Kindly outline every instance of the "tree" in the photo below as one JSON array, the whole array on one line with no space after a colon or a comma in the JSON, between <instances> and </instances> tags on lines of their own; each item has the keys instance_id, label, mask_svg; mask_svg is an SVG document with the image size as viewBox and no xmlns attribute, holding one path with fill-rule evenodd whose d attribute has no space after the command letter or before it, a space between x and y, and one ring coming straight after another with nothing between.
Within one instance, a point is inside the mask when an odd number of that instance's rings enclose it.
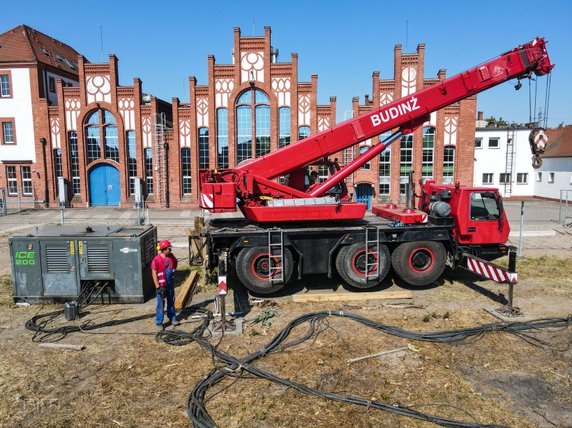
<instances>
[{"instance_id":1,"label":"tree","mask_svg":"<svg viewBox=\"0 0 572 428\"><path fill-rule=\"evenodd\" d=\"M489 124L486 126L495 127L505 127L508 125L507 122L501 118L500 116L498 120L493 116L492 115L488 118L483 119Z\"/></svg>"}]
</instances>

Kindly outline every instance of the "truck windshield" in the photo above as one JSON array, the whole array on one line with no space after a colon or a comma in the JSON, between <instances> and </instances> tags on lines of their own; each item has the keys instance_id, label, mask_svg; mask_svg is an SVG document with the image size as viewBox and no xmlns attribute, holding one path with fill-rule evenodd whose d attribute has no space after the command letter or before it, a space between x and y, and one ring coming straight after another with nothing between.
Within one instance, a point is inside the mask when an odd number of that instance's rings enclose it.
<instances>
[{"instance_id":1,"label":"truck windshield","mask_svg":"<svg viewBox=\"0 0 572 428\"><path fill-rule=\"evenodd\" d=\"M473 192L471 195L471 209L470 214L472 220L498 220L500 217L500 210L495 193L491 192Z\"/></svg>"}]
</instances>

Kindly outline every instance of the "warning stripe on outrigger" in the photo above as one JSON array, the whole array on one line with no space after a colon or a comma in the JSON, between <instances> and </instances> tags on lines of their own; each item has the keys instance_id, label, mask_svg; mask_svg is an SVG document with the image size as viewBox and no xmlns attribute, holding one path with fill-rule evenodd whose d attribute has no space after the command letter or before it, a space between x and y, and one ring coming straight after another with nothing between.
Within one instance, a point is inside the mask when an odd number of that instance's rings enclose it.
<instances>
[{"instance_id":1,"label":"warning stripe on outrigger","mask_svg":"<svg viewBox=\"0 0 572 428\"><path fill-rule=\"evenodd\" d=\"M487 261L466 253L464 253L463 258L465 262L462 267L476 274L499 283L509 283L516 284L518 280L516 272L512 272L505 268L499 266Z\"/></svg>"}]
</instances>

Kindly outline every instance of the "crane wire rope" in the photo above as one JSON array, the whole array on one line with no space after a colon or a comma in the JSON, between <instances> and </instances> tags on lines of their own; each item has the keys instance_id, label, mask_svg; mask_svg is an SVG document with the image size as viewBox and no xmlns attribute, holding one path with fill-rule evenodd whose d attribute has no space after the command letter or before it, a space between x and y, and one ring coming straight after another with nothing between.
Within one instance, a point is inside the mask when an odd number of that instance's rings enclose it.
<instances>
[{"instance_id":1,"label":"crane wire rope","mask_svg":"<svg viewBox=\"0 0 572 428\"><path fill-rule=\"evenodd\" d=\"M545 98L544 111L544 128L547 129L548 127L549 104L550 100L551 84L551 79L552 75L551 73L547 75L546 86Z\"/></svg>"}]
</instances>

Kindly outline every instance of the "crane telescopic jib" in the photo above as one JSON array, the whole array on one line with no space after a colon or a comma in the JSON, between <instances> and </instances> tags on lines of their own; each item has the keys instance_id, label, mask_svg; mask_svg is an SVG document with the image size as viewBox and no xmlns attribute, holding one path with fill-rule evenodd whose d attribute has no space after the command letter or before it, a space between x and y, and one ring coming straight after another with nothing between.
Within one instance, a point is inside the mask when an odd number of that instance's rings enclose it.
<instances>
[{"instance_id":1,"label":"crane telescopic jib","mask_svg":"<svg viewBox=\"0 0 572 428\"><path fill-rule=\"evenodd\" d=\"M223 212L236 211L237 204L247 219L259 222L278 221L325 220L339 220L358 219L364 216L366 208L365 204L350 201L342 180L387 148L399 135L411 133L427 121L431 113L511 79L529 78L533 74L540 76L550 73L553 67L550 61L544 38L537 38L500 55L494 59L419 91L282 148L229 169L200 171L200 207L211 212ZM348 165L340 168L336 162L329 162L328 157L358 143L392 130L396 132L388 140L380 142ZM332 173L325 182L308 188L304 186L304 170L306 166L319 163L328 165ZM279 176L288 177L285 185L274 180Z\"/></svg>"}]
</instances>

